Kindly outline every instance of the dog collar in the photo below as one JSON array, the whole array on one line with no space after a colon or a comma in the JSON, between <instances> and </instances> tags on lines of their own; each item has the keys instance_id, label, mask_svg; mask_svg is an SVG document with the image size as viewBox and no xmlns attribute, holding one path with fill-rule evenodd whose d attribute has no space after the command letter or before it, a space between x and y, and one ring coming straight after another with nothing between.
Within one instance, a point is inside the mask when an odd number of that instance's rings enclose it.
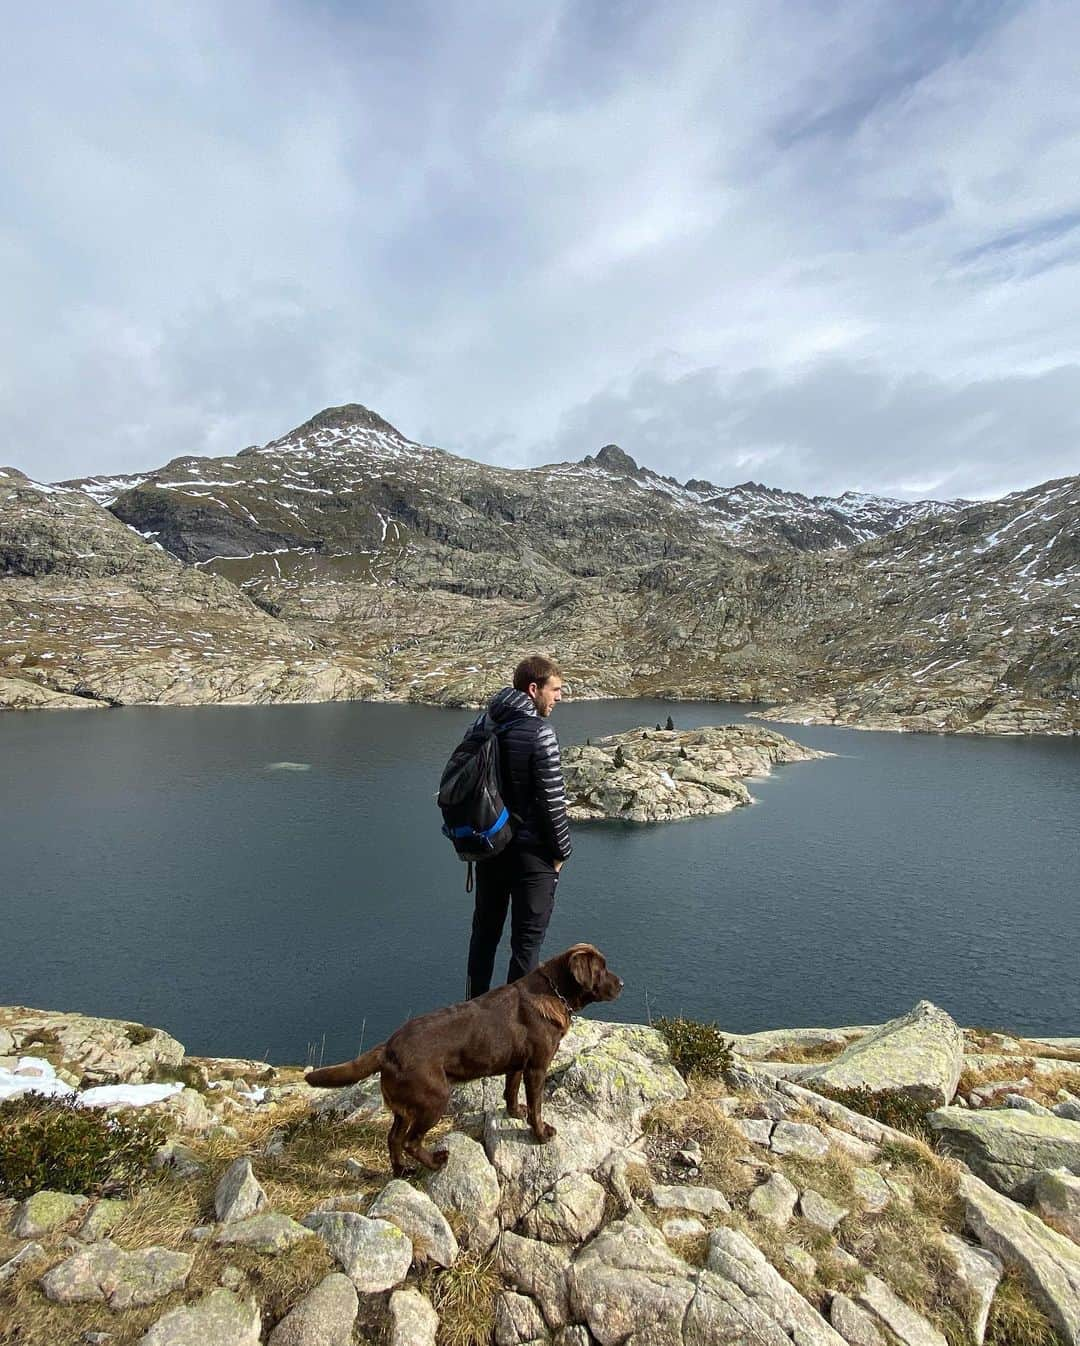
<instances>
[{"instance_id":1,"label":"dog collar","mask_svg":"<svg viewBox=\"0 0 1080 1346\"><path fill-rule=\"evenodd\" d=\"M554 993L567 1010L569 1016L572 1018L575 1012L573 1008L555 984L547 974L541 970L540 974L551 988Z\"/></svg>"}]
</instances>

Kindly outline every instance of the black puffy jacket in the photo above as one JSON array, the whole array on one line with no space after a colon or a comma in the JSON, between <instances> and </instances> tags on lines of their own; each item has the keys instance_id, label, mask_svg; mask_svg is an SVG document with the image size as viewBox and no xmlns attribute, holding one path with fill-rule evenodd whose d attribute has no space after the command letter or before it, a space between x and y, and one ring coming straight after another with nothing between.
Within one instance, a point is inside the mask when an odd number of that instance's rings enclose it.
<instances>
[{"instance_id":1,"label":"black puffy jacket","mask_svg":"<svg viewBox=\"0 0 1080 1346\"><path fill-rule=\"evenodd\" d=\"M514 844L552 860L565 860L572 852L558 738L546 719L541 719L528 695L508 686L496 694L476 723L478 728L486 720L489 725L504 726L499 734L501 779L504 800L513 817Z\"/></svg>"}]
</instances>

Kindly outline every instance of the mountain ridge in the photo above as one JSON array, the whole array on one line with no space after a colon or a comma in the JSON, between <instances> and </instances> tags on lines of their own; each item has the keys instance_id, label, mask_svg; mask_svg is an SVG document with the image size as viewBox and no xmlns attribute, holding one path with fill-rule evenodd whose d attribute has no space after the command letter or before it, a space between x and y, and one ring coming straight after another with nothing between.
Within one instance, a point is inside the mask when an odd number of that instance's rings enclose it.
<instances>
[{"instance_id":1,"label":"mountain ridge","mask_svg":"<svg viewBox=\"0 0 1080 1346\"><path fill-rule=\"evenodd\" d=\"M72 492L189 571L229 584L289 647L296 669L282 680L249 678L243 641L221 646L237 676L208 691L203 677L190 699L300 699L294 688L311 680L310 661L322 660L313 699L342 694L473 704L500 683L521 650L543 645L559 657L580 695L654 694L782 703L773 717L952 732L1077 732L1080 667L1076 622L1080 601L1080 478L1062 478L995 501L900 502L856 492L810 497L749 482L727 488L660 476L612 444L580 460L528 468L491 467L410 440L369 407L328 408L268 444L213 458L183 456L145 474L84 479L38 488L74 508ZM52 685L20 659L0 620L0 668L8 679ZM159 676L135 681L147 700L187 697L179 664L158 692ZM92 697L127 701L130 681L110 689L106 670L102 688L82 681ZM0 542L19 508L0 498ZM11 571L0 545L0 617ZM129 667L146 661L138 649L125 649L116 661Z\"/></svg>"}]
</instances>

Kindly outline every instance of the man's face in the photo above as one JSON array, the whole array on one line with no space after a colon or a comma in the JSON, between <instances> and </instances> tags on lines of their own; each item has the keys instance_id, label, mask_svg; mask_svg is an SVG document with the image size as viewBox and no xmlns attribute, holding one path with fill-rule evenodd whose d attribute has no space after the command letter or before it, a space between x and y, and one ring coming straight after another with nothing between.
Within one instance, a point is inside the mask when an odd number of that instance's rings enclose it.
<instances>
[{"instance_id":1,"label":"man's face","mask_svg":"<svg viewBox=\"0 0 1080 1346\"><path fill-rule=\"evenodd\" d=\"M539 716L546 717L550 715L555 704L561 700L563 684L562 680L558 675L552 675L541 685L531 682L527 690L527 694L533 702Z\"/></svg>"}]
</instances>

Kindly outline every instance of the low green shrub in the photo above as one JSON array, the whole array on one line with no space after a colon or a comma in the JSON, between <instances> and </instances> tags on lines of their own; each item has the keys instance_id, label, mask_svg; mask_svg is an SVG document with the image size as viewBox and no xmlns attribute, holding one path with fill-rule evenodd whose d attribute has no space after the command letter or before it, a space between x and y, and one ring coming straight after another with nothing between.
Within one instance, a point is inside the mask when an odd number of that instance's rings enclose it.
<instances>
[{"instance_id":1,"label":"low green shrub","mask_svg":"<svg viewBox=\"0 0 1080 1346\"><path fill-rule=\"evenodd\" d=\"M0 1193L21 1199L43 1189L82 1194L123 1193L132 1189L148 1170L153 1156L166 1137L159 1119L141 1117L123 1118L78 1106L71 1096L52 1098L26 1094L0 1104Z\"/></svg>"},{"instance_id":2,"label":"low green shrub","mask_svg":"<svg viewBox=\"0 0 1080 1346\"><path fill-rule=\"evenodd\" d=\"M657 1018L651 1025L665 1038L674 1064L685 1079L692 1073L714 1076L722 1074L732 1066L732 1043L726 1040L715 1023L704 1023L678 1016Z\"/></svg>"}]
</instances>

